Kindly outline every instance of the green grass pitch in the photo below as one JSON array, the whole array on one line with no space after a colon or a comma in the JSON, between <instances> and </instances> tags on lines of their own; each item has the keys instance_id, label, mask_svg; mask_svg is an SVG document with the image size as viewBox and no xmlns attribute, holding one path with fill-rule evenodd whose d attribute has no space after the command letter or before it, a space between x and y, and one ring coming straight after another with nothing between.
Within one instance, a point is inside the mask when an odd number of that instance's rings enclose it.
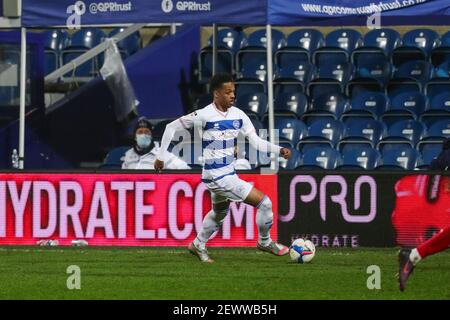
<instances>
[{"instance_id":1,"label":"green grass pitch","mask_svg":"<svg viewBox=\"0 0 450 320\"><path fill-rule=\"evenodd\" d=\"M202 264L184 248L162 248L86 247L82 248L60 247L0 247L0 299L202 299L387 299L450 299L450 251L429 257L417 267L404 293L399 292L396 277L397 270L396 249L329 249L319 248L313 262L303 265L290 262L289 256L275 257L252 248L240 249L210 248L210 254L217 262L213 264ZM69 276L66 272L69 265L78 265L81 271L81 290L68 290L66 283ZM381 289L368 290L367 285L369 265L378 265L381 270Z\"/></svg>"}]
</instances>

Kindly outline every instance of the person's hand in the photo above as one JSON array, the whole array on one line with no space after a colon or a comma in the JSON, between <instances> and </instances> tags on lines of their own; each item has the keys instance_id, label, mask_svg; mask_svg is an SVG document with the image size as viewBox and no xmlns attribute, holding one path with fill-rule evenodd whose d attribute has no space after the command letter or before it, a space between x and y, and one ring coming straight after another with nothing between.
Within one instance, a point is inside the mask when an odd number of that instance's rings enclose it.
<instances>
[{"instance_id":1,"label":"person's hand","mask_svg":"<svg viewBox=\"0 0 450 320\"><path fill-rule=\"evenodd\" d=\"M154 167L157 173L161 172L164 167L164 162L158 159L157 158L154 164Z\"/></svg>"},{"instance_id":2,"label":"person's hand","mask_svg":"<svg viewBox=\"0 0 450 320\"><path fill-rule=\"evenodd\" d=\"M290 149L286 148L281 148L280 151L280 155L282 155L284 159L286 159L290 158L290 157L292 153Z\"/></svg>"}]
</instances>

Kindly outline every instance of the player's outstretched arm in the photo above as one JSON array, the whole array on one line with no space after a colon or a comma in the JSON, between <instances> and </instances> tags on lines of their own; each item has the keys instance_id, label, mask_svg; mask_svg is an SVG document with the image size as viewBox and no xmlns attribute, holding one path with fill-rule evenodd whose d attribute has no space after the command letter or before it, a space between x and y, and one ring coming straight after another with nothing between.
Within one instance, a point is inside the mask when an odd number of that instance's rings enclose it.
<instances>
[{"instance_id":1,"label":"player's outstretched arm","mask_svg":"<svg viewBox=\"0 0 450 320\"><path fill-rule=\"evenodd\" d=\"M263 152L274 152L274 153L282 155L285 159L288 159L291 155L291 150L276 145L270 142L259 137L256 133L257 132L253 130L249 135L248 133L248 138L251 145L256 149Z\"/></svg>"},{"instance_id":2,"label":"player's outstretched arm","mask_svg":"<svg viewBox=\"0 0 450 320\"><path fill-rule=\"evenodd\" d=\"M177 119L166 125L166 127L162 137L160 151L154 164L154 167L157 172L161 172L162 169L164 169L164 162L168 160L171 154L168 152L168 148L176 132L180 130L185 129L184 128L180 120L181 119Z\"/></svg>"}]
</instances>

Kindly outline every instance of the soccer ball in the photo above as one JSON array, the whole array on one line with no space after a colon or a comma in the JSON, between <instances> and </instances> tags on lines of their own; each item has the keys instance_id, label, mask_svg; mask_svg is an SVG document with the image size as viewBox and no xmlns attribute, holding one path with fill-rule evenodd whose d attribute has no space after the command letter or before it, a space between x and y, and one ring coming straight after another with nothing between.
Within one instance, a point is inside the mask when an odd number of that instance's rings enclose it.
<instances>
[{"instance_id":1,"label":"soccer ball","mask_svg":"<svg viewBox=\"0 0 450 320\"><path fill-rule=\"evenodd\" d=\"M299 263L305 263L309 262L314 258L316 249L315 248L314 244L309 240L304 240L303 238L299 238L295 240L294 240L291 245L289 249L289 253L292 261Z\"/></svg>"}]
</instances>

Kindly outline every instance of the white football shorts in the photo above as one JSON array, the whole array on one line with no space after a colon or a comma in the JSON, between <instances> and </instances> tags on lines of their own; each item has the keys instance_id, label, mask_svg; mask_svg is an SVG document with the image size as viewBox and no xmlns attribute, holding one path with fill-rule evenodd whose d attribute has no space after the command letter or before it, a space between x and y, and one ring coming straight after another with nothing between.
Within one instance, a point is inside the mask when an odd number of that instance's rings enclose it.
<instances>
[{"instance_id":1,"label":"white football shorts","mask_svg":"<svg viewBox=\"0 0 450 320\"><path fill-rule=\"evenodd\" d=\"M226 176L216 181L209 182L206 185L211 194L212 201L214 204L223 202L227 200L240 202L245 200L251 191L253 187L253 185L241 179L235 174Z\"/></svg>"}]
</instances>

